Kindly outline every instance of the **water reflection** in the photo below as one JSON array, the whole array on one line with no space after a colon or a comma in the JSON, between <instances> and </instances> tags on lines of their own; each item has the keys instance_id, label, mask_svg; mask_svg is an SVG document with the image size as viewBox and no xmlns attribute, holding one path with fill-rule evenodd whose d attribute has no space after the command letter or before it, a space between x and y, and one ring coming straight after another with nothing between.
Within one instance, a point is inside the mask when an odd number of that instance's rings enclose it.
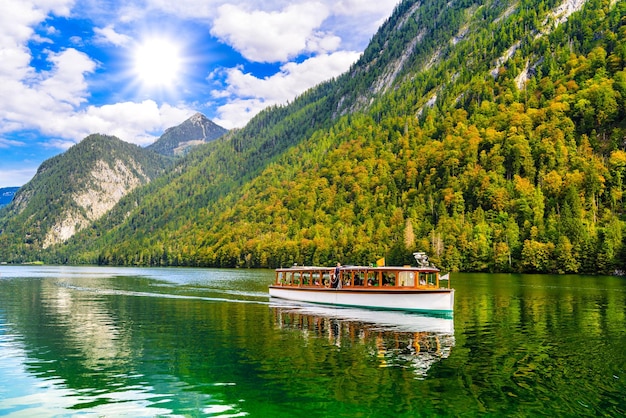
<instances>
[{"instance_id":1,"label":"water reflection","mask_svg":"<svg viewBox=\"0 0 626 418\"><path fill-rule=\"evenodd\" d=\"M102 367L110 367L128 362L131 354L129 334L120 329L116 319L103 299L98 297L82 298L66 286L62 286L50 281L42 281L41 300L42 313L47 317L54 318L57 324L63 324L63 330L66 335L66 344L78 350L77 357L81 359L82 366L88 369L96 369Z\"/></svg>"},{"instance_id":2,"label":"water reflection","mask_svg":"<svg viewBox=\"0 0 626 418\"><path fill-rule=\"evenodd\" d=\"M223 399L223 393L229 391L219 379L224 377L229 384L229 376L207 376L213 362L206 356L213 348L209 342L217 336L201 326L207 317L215 320L220 315L214 310L221 306L209 291L199 297L155 292L164 282L140 277L121 277L98 273L90 275L80 269L82 274L51 274L52 278L2 278L0 289L0 377L0 415L23 414L30 416L71 416L71 411L102 416L150 416L203 413L235 416L241 412L236 400L232 403ZM190 329L200 334L195 338L187 338ZM198 383L200 375L207 379Z\"/></svg>"},{"instance_id":3,"label":"water reflection","mask_svg":"<svg viewBox=\"0 0 626 418\"><path fill-rule=\"evenodd\" d=\"M428 316L412 313L351 308L329 307L314 305L286 303L273 300L271 306L274 312L276 327L282 329L292 329L300 331L305 340L312 338L327 339L329 343L341 348L346 345L353 346L357 344L364 346L369 356L381 367L402 367L411 368L418 379L424 379L432 365L448 357L455 343L453 318L449 317Z\"/></svg>"},{"instance_id":4,"label":"water reflection","mask_svg":"<svg viewBox=\"0 0 626 418\"><path fill-rule=\"evenodd\" d=\"M374 416L378 417L439 416L624 416L626 385L626 280L615 278L458 274L454 319L399 312L322 307L270 300L266 288L274 280L273 272L239 270L0 267L0 416L160 416L220 416L283 417Z\"/></svg>"}]
</instances>

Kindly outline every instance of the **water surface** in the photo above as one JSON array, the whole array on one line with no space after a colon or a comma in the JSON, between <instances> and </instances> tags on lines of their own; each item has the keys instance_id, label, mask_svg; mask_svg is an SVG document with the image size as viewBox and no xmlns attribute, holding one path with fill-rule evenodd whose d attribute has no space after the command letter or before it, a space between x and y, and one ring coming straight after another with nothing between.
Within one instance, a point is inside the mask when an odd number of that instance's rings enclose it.
<instances>
[{"instance_id":1,"label":"water surface","mask_svg":"<svg viewBox=\"0 0 626 418\"><path fill-rule=\"evenodd\" d=\"M611 277L453 274L456 299L454 317L434 317L398 312L304 306L269 299L267 289L274 272L262 270L165 269L80 267L0 266L0 416L183 416L326 417L503 416L623 416L626 412L626 279Z\"/></svg>"}]
</instances>

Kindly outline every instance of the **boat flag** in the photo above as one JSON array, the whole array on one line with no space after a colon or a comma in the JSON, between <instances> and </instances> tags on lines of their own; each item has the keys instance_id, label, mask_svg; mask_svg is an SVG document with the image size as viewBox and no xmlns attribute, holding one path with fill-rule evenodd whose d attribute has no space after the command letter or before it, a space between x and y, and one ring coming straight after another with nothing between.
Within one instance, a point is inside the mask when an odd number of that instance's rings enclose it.
<instances>
[{"instance_id":1,"label":"boat flag","mask_svg":"<svg viewBox=\"0 0 626 418\"><path fill-rule=\"evenodd\" d=\"M385 266L385 259L384 257L379 259L376 262L377 267L380 267Z\"/></svg>"}]
</instances>

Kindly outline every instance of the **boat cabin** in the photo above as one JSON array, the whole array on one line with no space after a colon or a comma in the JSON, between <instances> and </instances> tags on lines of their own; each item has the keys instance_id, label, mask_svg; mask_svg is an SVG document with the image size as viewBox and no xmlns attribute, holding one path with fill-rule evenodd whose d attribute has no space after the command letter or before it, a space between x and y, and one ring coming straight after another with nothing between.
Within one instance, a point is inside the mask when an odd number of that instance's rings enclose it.
<instances>
[{"instance_id":1,"label":"boat cabin","mask_svg":"<svg viewBox=\"0 0 626 418\"><path fill-rule=\"evenodd\" d=\"M328 267L293 266L295 267L276 269L276 278L274 286L287 287L324 288L337 287L335 288L354 289L389 290L428 289L450 288L450 281L448 276L440 276L440 270L434 267L394 267L340 266L339 271L339 277L335 277L335 267Z\"/></svg>"}]
</instances>

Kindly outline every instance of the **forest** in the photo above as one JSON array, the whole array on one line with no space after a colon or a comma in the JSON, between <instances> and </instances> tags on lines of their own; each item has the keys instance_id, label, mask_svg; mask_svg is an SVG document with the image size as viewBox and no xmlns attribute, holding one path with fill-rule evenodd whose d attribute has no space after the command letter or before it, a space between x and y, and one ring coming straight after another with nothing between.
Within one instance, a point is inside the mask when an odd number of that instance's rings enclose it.
<instances>
[{"instance_id":1,"label":"forest","mask_svg":"<svg viewBox=\"0 0 626 418\"><path fill-rule=\"evenodd\" d=\"M558 26L549 15L557 2L544 1L496 2L485 5L468 0L451 3L435 1L416 7L413 1L402 2L349 73L317 87L287 105L266 109L244 128L188 154L167 173L129 195L107 216L63 245L28 256L56 263L120 265L243 267L276 267L297 264L370 264L384 256L390 265L411 263L413 251L426 251L437 266L452 271L615 274L626 270L624 199L626 160L626 3L592 0ZM406 57L395 81L384 89L379 82L400 57ZM512 50L509 60L498 60Z\"/></svg>"}]
</instances>

